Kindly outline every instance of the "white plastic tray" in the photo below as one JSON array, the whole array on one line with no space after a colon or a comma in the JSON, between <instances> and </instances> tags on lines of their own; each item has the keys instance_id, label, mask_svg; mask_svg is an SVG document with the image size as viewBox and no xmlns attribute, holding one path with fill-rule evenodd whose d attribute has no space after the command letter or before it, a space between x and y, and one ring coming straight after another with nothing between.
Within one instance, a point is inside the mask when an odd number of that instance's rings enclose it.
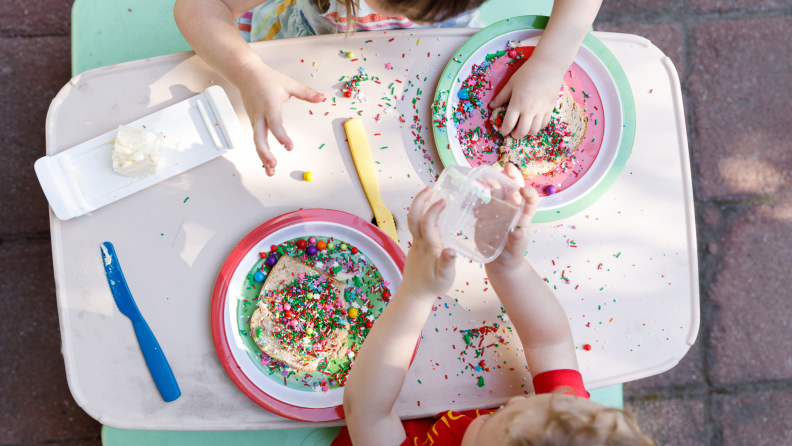
<instances>
[{"instance_id":1,"label":"white plastic tray","mask_svg":"<svg viewBox=\"0 0 792 446\"><path fill-rule=\"evenodd\" d=\"M112 130L108 132L53 156L45 156L36 161L35 170L48 201L56 216L63 221L80 216L114 202L215 158L236 147L251 146L245 137L229 100L223 89L218 86L211 86L203 93L132 122L126 125L137 128L143 127L147 130L164 135L158 172L148 178L129 178L113 171L111 157L116 131Z\"/></svg>"}]
</instances>

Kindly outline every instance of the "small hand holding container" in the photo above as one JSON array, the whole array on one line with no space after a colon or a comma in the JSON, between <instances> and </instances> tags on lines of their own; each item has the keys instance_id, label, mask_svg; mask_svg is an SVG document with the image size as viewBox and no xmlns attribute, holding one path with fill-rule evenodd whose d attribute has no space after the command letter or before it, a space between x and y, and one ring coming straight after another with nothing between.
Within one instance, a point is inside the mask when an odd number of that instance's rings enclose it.
<instances>
[{"instance_id":1,"label":"small hand holding container","mask_svg":"<svg viewBox=\"0 0 792 446\"><path fill-rule=\"evenodd\" d=\"M473 168L458 166L446 167L434 186L433 195L427 208L441 199L445 199L446 206L439 216L438 224L445 247L454 249L460 254L472 260L482 263L488 263L497 258L504 248L510 230L514 227L523 211L525 203L519 191L521 186L491 166L487 165Z\"/></svg>"}]
</instances>

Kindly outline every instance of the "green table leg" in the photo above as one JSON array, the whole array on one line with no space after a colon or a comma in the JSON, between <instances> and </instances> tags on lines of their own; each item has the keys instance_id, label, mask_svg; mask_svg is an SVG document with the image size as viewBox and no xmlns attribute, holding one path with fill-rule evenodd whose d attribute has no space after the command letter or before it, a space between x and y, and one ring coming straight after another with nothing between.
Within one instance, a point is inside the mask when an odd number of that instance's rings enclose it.
<instances>
[{"instance_id":1,"label":"green table leg","mask_svg":"<svg viewBox=\"0 0 792 446\"><path fill-rule=\"evenodd\" d=\"M621 384L611 386L590 391L591 400L612 408L623 409L623 386Z\"/></svg>"},{"instance_id":2,"label":"green table leg","mask_svg":"<svg viewBox=\"0 0 792 446\"><path fill-rule=\"evenodd\" d=\"M247 431L207 431L203 432L181 431L143 431L115 429L107 426L103 426L102 433L102 446L211 446L231 444L239 446L329 446L338 433L341 427L329 428L318 428L283 430Z\"/></svg>"}]
</instances>

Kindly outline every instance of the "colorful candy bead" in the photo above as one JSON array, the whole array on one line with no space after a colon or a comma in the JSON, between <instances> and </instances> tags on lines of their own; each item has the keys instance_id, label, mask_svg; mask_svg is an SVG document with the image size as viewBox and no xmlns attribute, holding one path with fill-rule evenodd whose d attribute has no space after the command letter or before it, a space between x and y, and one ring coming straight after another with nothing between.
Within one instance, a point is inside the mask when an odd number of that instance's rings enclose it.
<instances>
[{"instance_id":1,"label":"colorful candy bead","mask_svg":"<svg viewBox=\"0 0 792 446\"><path fill-rule=\"evenodd\" d=\"M341 244L340 248L342 251L346 251L348 249L348 245L346 244Z\"/></svg>"},{"instance_id":2,"label":"colorful candy bead","mask_svg":"<svg viewBox=\"0 0 792 446\"><path fill-rule=\"evenodd\" d=\"M308 240L309 244L315 244L317 243L317 239L314 237L310 237Z\"/></svg>"},{"instance_id":3,"label":"colorful candy bead","mask_svg":"<svg viewBox=\"0 0 792 446\"><path fill-rule=\"evenodd\" d=\"M590 344L585 344L583 347L584 350L589 351L593 348L592 347Z\"/></svg>"},{"instance_id":4,"label":"colorful candy bead","mask_svg":"<svg viewBox=\"0 0 792 446\"><path fill-rule=\"evenodd\" d=\"M347 52L346 57L350 59L354 58L354 54L351 50L350 52Z\"/></svg>"},{"instance_id":5,"label":"colorful candy bead","mask_svg":"<svg viewBox=\"0 0 792 446\"><path fill-rule=\"evenodd\" d=\"M276 246L278 245L271 245L270 250L272 252L276 252L278 247Z\"/></svg>"},{"instance_id":6,"label":"colorful candy bead","mask_svg":"<svg viewBox=\"0 0 792 446\"><path fill-rule=\"evenodd\" d=\"M315 256L318 252L318 248L315 246L311 245L306 249L306 253L310 256Z\"/></svg>"},{"instance_id":7,"label":"colorful candy bead","mask_svg":"<svg viewBox=\"0 0 792 446\"><path fill-rule=\"evenodd\" d=\"M513 49L512 49L508 51L508 57L513 58L515 58L517 55L517 51Z\"/></svg>"},{"instance_id":8,"label":"colorful candy bead","mask_svg":"<svg viewBox=\"0 0 792 446\"><path fill-rule=\"evenodd\" d=\"M316 242L316 246L318 250L322 251L326 249L327 247L327 245L325 241L319 240L321 241Z\"/></svg>"},{"instance_id":9,"label":"colorful candy bead","mask_svg":"<svg viewBox=\"0 0 792 446\"><path fill-rule=\"evenodd\" d=\"M557 191L557 190L556 186L552 185L548 185L545 190L546 194L548 195L552 195L556 193Z\"/></svg>"},{"instance_id":10,"label":"colorful candy bead","mask_svg":"<svg viewBox=\"0 0 792 446\"><path fill-rule=\"evenodd\" d=\"M359 311L355 308L351 308L348 310L348 314L351 319L354 319L358 317L359 313Z\"/></svg>"},{"instance_id":11,"label":"colorful candy bead","mask_svg":"<svg viewBox=\"0 0 792 446\"><path fill-rule=\"evenodd\" d=\"M463 100L469 99L470 95L470 92L466 89L460 89L458 93L458 97Z\"/></svg>"},{"instance_id":12,"label":"colorful candy bead","mask_svg":"<svg viewBox=\"0 0 792 446\"><path fill-rule=\"evenodd\" d=\"M259 283L264 281L265 277L263 272L259 271L257 271L254 275L254 280Z\"/></svg>"},{"instance_id":13,"label":"colorful candy bead","mask_svg":"<svg viewBox=\"0 0 792 446\"><path fill-rule=\"evenodd\" d=\"M314 177L313 173L309 171L306 171L303 176L305 181L309 182L313 181Z\"/></svg>"},{"instance_id":14,"label":"colorful candy bead","mask_svg":"<svg viewBox=\"0 0 792 446\"><path fill-rule=\"evenodd\" d=\"M391 293L387 291L385 291L384 293L383 291L382 298L385 299L389 299L391 297Z\"/></svg>"},{"instance_id":15,"label":"colorful candy bead","mask_svg":"<svg viewBox=\"0 0 792 446\"><path fill-rule=\"evenodd\" d=\"M351 253L353 254L357 254L359 251L357 247L352 247L351 249Z\"/></svg>"},{"instance_id":16,"label":"colorful candy bead","mask_svg":"<svg viewBox=\"0 0 792 446\"><path fill-rule=\"evenodd\" d=\"M308 245L307 241L303 239L299 239L296 244L299 249L305 249Z\"/></svg>"},{"instance_id":17,"label":"colorful candy bead","mask_svg":"<svg viewBox=\"0 0 792 446\"><path fill-rule=\"evenodd\" d=\"M368 327L369 329L373 327L373 325L372 321L368 320L370 321L367 321L365 325L367 329Z\"/></svg>"},{"instance_id":18,"label":"colorful candy bead","mask_svg":"<svg viewBox=\"0 0 792 446\"><path fill-rule=\"evenodd\" d=\"M331 242L326 245L326 248L331 251L335 249L335 244Z\"/></svg>"},{"instance_id":19,"label":"colorful candy bead","mask_svg":"<svg viewBox=\"0 0 792 446\"><path fill-rule=\"evenodd\" d=\"M278 261L276 257L274 256L269 256L266 262L268 266L273 267L277 262Z\"/></svg>"}]
</instances>

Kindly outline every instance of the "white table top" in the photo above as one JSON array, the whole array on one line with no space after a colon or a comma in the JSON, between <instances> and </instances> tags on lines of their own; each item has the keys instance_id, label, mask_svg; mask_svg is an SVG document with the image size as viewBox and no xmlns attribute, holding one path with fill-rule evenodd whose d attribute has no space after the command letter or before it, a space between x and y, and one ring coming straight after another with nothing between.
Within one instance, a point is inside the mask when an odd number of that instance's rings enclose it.
<instances>
[{"instance_id":1,"label":"white table top","mask_svg":"<svg viewBox=\"0 0 792 446\"><path fill-rule=\"evenodd\" d=\"M319 207L338 209L370 220L373 215L358 179L341 124L354 114L347 99L315 105L292 100L284 104L284 121L296 148L290 153L276 147L279 164L275 178L267 178L254 151L236 151L82 217L62 222L50 213L55 274L64 357L69 385L76 402L96 420L119 429L200 430L295 428L306 424L279 417L254 404L234 386L219 362L211 338L209 319L211 294L219 269L235 245L255 227L275 216L300 208ZM578 358L587 388L596 388L658 374L676 365L695 340L699 322L698 272L690 168L679 80L671 61L646 39L631 35L595 33L622 63L635 95L637 128L633 153L621 178L603 198L581 214L559 222L532 225L529 261L550 283L568 313L578 349ZM482 266L459 260L456 284L427 322L422 343L395 408L406 418L425 416L449 409L459 410L496 405L532 386L516 336L506 338L510 345L487 349L484 358L492 371L483 374L487 384L479 389L473 375L457 376L464 367L458 358L462 337L453 328L467 329L495 322L501 306L491 288L486 291ZM213 84L225 87L246 132L253 137L238 92L193 53L182 53L92 70L73 78L53 100L47 119L47 152L49 156L198 93ZM476 30L464 29L356 34L353 38L326 36L257 43L251 46L271 65L332 98L338 95L339 77L356 74L360 65L383 80L382 90L395 79L427 77L419 106L426 146L438 171L442 167L432 142L429 109L437 79L449 57ZM369 97L363 116L378 168L384 203L394 213L403 249L407 249L406 209L415 193L433 179L422 153L415 152L409 126L399 123L396 112L374 122L379 94L373 85L364 87ZM164 404L147 369L129 320L115 306L102 266L99 243L113 242L136 302L166 354L183 393L176 402ZM398 109L411 119L413 87ZM353 63L339 55L339 50L354 51L359 59ZM314 172L314 182L300 181L304 170ZM572 284L567 286L558 278L564 269ZM574 239L578 248L568 248L567 239Z\"/></svg>"}]
</instances>

